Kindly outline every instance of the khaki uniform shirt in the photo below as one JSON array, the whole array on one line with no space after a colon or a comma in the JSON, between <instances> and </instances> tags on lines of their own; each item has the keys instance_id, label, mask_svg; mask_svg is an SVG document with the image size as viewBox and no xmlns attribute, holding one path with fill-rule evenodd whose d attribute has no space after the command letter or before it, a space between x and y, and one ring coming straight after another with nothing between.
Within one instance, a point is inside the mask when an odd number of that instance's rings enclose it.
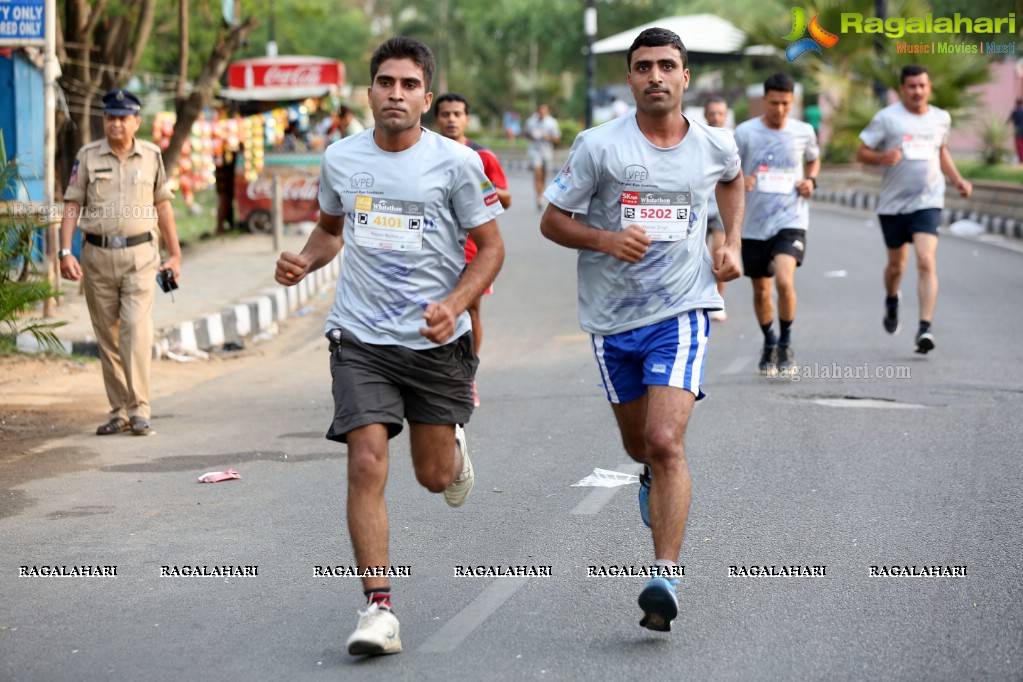
<instances>
[{"instance_id":1,"label":"khaki uniform shirt","mask_svg":"<svg viewBox=\"0 0 1023 682\"><path fill-rule=\"evenodd\" d=\"M80 229L85 233L103 235L117 235L129 237L153 231L158 227L156 205L173 197L169 188L159 147L153 143L136 139L131 152L123 162L111 149L105 138L82 147L77 156L69 184L64 199L81 205Z\"/></svg>"}]
</instances>

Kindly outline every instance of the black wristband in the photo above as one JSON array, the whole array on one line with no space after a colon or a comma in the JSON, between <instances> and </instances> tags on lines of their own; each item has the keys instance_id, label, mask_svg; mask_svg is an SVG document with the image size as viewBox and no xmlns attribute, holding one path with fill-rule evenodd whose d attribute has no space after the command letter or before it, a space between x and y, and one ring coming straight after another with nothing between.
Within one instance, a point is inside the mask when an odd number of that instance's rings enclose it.
<instances>
[{"instance_id":1,"label":"black wristband","mask_svg":"<svg viewBox=\"0 0 1023 682\"><path fill-rule=\"evenodd\" d=\"M806 178L806 179L812 182L814 189L816 189L818 185L817 178L814 176L810 176Z\"/></svg>"}]
</instances>

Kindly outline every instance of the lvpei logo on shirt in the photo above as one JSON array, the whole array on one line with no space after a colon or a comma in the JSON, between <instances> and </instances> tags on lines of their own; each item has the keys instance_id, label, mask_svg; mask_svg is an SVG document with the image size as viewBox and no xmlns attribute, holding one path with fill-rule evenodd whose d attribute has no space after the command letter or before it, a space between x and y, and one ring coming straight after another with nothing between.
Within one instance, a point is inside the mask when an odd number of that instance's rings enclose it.
<instances>
[{"instance_id":1,"label":"lvpei logo on shirt","mask_svg":"<svg viewBox=\"0 0 1023 682\"><path fill-rule=\"evenodd\" d=\"M809 51L813 51L818 54L822 54L821 47L832 48L839 40L838 36L822 28L818 22L818 15L814 15L808 23L806 10L800 7L795 7L791 9L792 17L792 26L789 34L783 38L791 43L786 50L786 57L790 63ZM803 37L808 30L810 37Z\"/></svg>"}]
</instances>

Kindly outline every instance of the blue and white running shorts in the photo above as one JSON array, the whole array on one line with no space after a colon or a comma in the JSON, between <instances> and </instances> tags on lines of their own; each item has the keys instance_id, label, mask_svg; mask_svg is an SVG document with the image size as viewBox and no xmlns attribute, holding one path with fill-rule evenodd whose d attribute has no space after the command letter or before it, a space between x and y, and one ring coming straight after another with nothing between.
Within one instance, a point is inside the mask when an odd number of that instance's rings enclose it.
<instances>
[{"instance_id":1,"label":"blue and white running shorts","mask_svg":"<svg viewBox=\"0 0 1023 682\"><path fill-rule=\"evenodd\" d=\"M700 309L684 313L679 317L629 331L607 336L591 334L592 345L608 399L611 403L626 403L643 396L650 385L671 386L691 391L698 400L705 396L700 389L704 371L704 363L710 328L707 310Z\"/></svg>"}]
</instances>

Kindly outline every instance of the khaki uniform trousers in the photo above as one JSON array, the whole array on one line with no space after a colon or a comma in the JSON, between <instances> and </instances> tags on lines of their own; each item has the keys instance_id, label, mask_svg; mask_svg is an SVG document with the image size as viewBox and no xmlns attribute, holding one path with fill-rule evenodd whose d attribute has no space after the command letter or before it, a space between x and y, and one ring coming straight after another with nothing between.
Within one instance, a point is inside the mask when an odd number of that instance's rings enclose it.
<instances>
[{"instance_id":1,"label":"khaki uniform trousers","mask_svg":"<svg viewBox=\"0 0 1023 682\"><path fill-rule=\"evenodd\" d=\"M159 260L158 239L125 248L104 248L83 242L82 263L85 296L98 343L105 388L110 406L110 418L150 417L149 393L153 338L152 308Z\"/></svg>"}]
</instances>

